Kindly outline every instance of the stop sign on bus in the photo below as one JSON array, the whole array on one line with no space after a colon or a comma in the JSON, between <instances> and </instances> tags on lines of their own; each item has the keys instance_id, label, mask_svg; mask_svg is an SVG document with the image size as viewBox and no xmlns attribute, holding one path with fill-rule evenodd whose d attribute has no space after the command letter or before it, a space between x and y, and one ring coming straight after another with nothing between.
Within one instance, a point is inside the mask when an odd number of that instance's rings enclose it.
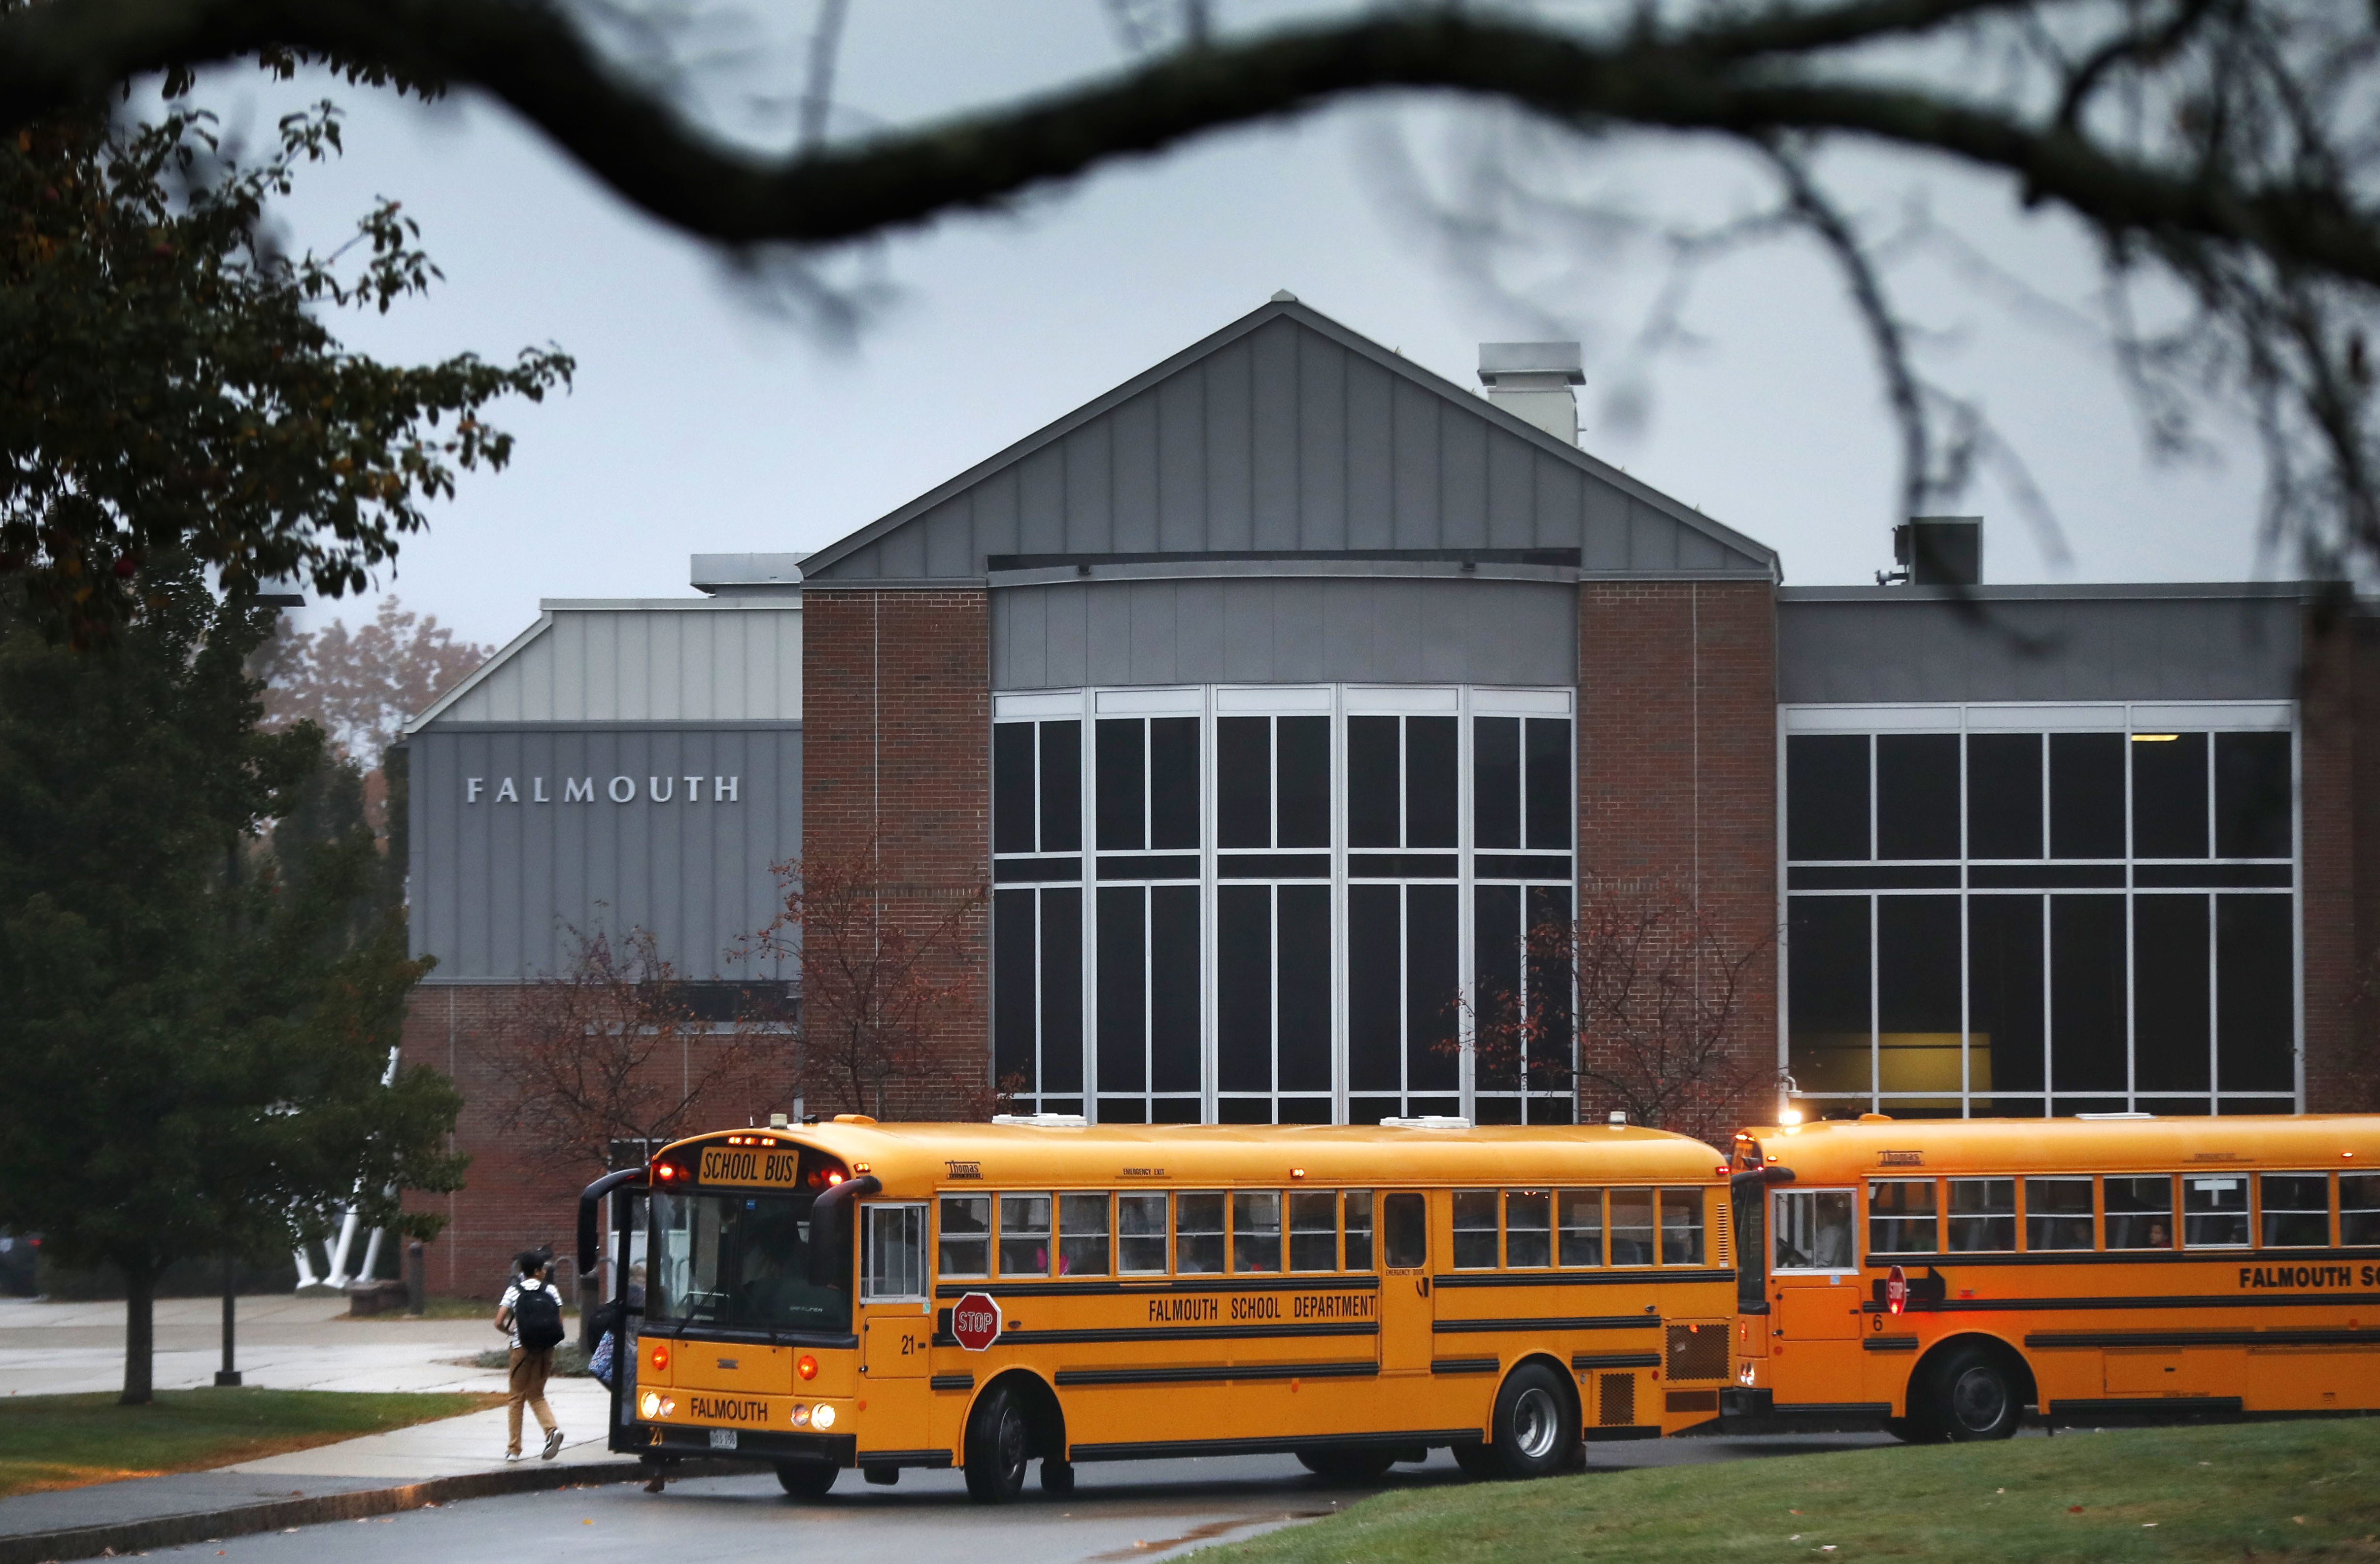
<instances>
[{"instance_id":1,"label":"stop sign on bus","mask_svg":"<svg viewBox=\"0 0 2380 1564\"><path fill-rule=\"evenodd\" d=\"M963 1349L972 1352L986 1351L999 1336L1002 1325L997 1303L990 1295L980 1292L968 1292L953 1308L951 1328L953 1337Z\"/></svg>"}]
</instances>

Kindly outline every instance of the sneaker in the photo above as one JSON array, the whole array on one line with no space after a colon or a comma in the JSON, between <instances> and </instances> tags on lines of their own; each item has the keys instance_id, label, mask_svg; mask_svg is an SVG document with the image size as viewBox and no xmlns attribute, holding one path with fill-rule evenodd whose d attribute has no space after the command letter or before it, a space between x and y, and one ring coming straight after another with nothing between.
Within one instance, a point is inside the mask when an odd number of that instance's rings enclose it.
<instances>
[{"instance_id":1,"label":"sneaker","mask_svg":"<svg viewBox=\"0 0 2380 1564\"><path fill-rule=\"evenodd\" d=\"M562 1430L557 1426L548 1432L540 1456L540 1460L552 1460L562 1448L565 1437Z\"/></svg>"},{"instance_id":2,"label":"sneaker","mask_svg":"<svg viewBox=\"0 0 2380 1564\"><path fill-rule=\"evenodd\" d=\"M522 1453L518 1450L511 1450L506 1452L504 1460L508 1463L516 1463L522 1460Z\"/></svg>"}]
</instances>

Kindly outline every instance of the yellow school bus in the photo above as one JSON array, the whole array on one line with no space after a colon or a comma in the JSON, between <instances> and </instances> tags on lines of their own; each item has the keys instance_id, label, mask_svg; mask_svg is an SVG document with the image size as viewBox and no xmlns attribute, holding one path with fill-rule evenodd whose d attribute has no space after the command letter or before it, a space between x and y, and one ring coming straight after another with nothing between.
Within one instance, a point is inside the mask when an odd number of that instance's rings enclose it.
<instances>
[{"instance_id":1,"label":"yellow school bus","mask_svg":"<svg viewBox=\"0 0 2380 1564\"><path fill-rule=\"evenodd\" d=\"M1488 1128L1415 1120L1373 1127L1082 1126L1075 1121L891 1124L846 1115L828 1123L712 1133L662 1148L644 1174L646 1303L617 1391L613 1446L661 1460L717 1453L773 1462L787 1493L820 1496L847 1467L881 1485L909 1467L962 1468L973 1497L994 1503L1017 1495L1036 1458L1045 1490L1070 1492L1079 1461L1289 1451L1325 1477L1361 1478L1445 1446L1474 1474L1536 1475L1575 1462L1584 1438L1656 1437L1715 1420L1729 1378L1733 1266L1725 1158L1699 1141L1630 1126ZM582 1208L582 1249L592 1247L592 1206Z\"/></svg>"},{"instance_id":2,"label":"yellow school bus","mask_svg":"<svg viewBox=\"0 0 2380 1564\"><path fill-rule=\"evenodd\" d=\"M2048 1121L1897 1121L1873 1114L1851 1121L1748 1128L1734 1140L1736 1223L1742 1252L1736 1385L1724 1399L1731 1426L1883 1426L1912 1438L1985 1439L2013 1434L2028 1406L2053 1424L2380 1409L2380 1116L2155 1118L2143 1114Z\"/></svg>"}]
</instances>

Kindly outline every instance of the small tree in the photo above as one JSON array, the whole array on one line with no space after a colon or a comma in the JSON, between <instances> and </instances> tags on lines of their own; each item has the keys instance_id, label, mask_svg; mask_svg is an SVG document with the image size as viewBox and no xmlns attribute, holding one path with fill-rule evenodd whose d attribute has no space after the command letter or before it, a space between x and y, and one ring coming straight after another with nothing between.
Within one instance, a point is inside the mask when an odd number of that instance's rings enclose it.
<instances>
[{"instance_id":1,"label":"small tree","mask_svg":"<svg viewBox=\"0 0 2380 1564\"><path fill-rule=\"evenodd\" d=\"M704 1018L693 987L661 955L654 936L640 928L615 938L573 930L570 960L564 972L529 982L508 1018L482 1037L480 1047L504 1089L499 1126L551 1159L589 1171L611 1168L618 1143L648 1144L674 1139L697 1129L696 1113L736 1088L768 1087L789 1075L785 1018L762 1012L722 1023Z\"/></svg>"},{"instance_id":2,"label":"small tree","mask_svg":"<svg viewBox=\"0 0 2380 1564\"><path fill-rule=\"evenodd\" d=\"M919 1082L930 1073L941 1040L961 1024L957 1008L968 986L953 958L987 901L985 887L972 887L937 901L884 881L875 842L848 859L809 859L776 865L784 908L750 943L751 954L797 955L803 978L804 1022L800 1068L806 1097L885 1118L894 1081ZM1003 1094L977 1090L954 1107L964 1111L992 1111Z\"/></svg>"}]
</instances>

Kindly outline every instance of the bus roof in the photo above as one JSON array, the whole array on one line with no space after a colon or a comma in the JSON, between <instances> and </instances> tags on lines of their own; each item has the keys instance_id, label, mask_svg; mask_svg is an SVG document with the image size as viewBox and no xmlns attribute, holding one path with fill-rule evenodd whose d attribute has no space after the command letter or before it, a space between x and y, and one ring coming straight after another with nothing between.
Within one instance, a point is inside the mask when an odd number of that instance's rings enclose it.
<instances>
[{"instance_id":1,"label":"bus roof","mask_svg":"<svg viewBox=\"0 0 2380 1564\"><path fill-rule=\"evenodd\" d=\"M1881 1118L1752 1127L1740 1133L1759 1143L1766 1159L1793 1170L1802 1182L1888 1175L1888 1170L2013 1171L2119 1171L2226 1165L2301 1170L2330 1169L2380 1171L2380 1115L2325 1115L2026 1120L1895 1120Z\"/></svg>"},{"instance_id":2,"label":"bus roof","mask_svg":"<svg viewBox=\"0 0 2380 1564\"><path fill-rule=\"evenodd\" d=\"M851 1165L865 1162L889 1191L978 1180L987 1184L1189 1187L1228 1184L1288 1184L1297 1172L1313 1184L1593 1183L1602 1182L1712 1182L1725 1158L1711 1146L1681 1134L1633 1126L1478 1127L1126 1125L1066 1127L949 1122L872 1122L845 1119L779 1129L722 1130L677 1143L709 1142L724 1135L762 1135L822 1150Z\"/></svg>"}]
</instances>

